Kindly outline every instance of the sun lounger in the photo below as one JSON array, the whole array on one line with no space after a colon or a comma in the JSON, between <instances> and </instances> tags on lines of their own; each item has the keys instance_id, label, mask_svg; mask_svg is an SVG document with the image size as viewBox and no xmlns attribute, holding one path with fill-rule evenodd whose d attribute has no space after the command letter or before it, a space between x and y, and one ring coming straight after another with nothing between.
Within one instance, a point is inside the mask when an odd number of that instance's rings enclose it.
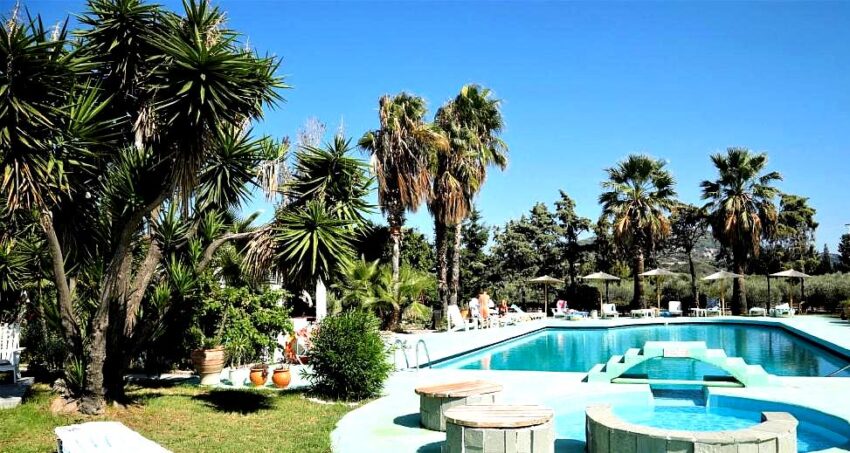
<instances>
[{"instance_id":1,"label":"sun lounger","mask_svg":"<svg viewBox=\"0 0 850 453\"><path fill-rule=\"evenodd\" d=\"M635 309L630 311L630 314L632 318L641 317L641 318L646 317L654 317L655 315L655 310L653 309Z\"/></svg>"},{"instance_id":2,"label":"sun lounger","mask_svg":"<svg viewBox=\"0 0 850 453\"><path fill-rule=\"evenodd\" d=\"M795 315L795 311L788 303L784 303L774 307L774 308L770 309L770 316L775 317L789 317Z\"/></svg>"},{"instance_id":3,"label":"sun lounger","mask_svg":"<svg viewBox=\"0 0 850 453\"><path fill-rule=\"evenodd\" d=\"M453 304L448 306L448 330L451 331L468 330L477 328L477 323L473 320L465 320L461 314L459 308L456 304Z\"/></svg>"},{"instance_id":4,"label":"sun lounger","mask_svg":"<svg viewBox=\"0 0 850 453\"><path fill-rule=\"evenodd\" d=\"M513 312L528 320L541 319L545 318L545 313L539 312L527 312L523 311L520 307L513 303L510 308Z\"/></svg>"},{"instance_id":5,"label":"sun lounger","mask_svg":"<svg viewBox=\"0 0 850 453\"><path fill-rule=\"evenodd\" d=\"M766 310L762 307L753 307L749 309L749 315L752 316L766 316Z\"/></svg>"}]
</instances>

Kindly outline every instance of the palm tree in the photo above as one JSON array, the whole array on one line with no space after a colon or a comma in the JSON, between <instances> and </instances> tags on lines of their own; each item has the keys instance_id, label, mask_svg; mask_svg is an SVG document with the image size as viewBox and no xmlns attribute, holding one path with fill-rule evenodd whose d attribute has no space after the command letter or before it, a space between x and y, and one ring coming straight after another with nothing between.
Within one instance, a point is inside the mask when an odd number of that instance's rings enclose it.
<instances>
[{"instance_id":1,"label":"palm tree","mask_svg":"<svg viewBox=\"0 0 850 453\"><path fill-rule=\"evenodd\" d=\"M631 307L638 308L642 302L642 289L639 274L643 272L645 253L653 251L658 241L670 233L670 225L667 215L675 203L674 177L664 168L664 162L644 155L630 155L615 166L607 169L608 179L601 184L605 191L599 196L599 201L602 205L603 215L611 219L615 238L622 247L630 251L633 261L634 295Z\"/></svg>"},{"instance_id":2,"label":"palm tree","mask_svg":"<svg viewBox=\"0 0 850 453\"><path fill-rule=\"evenodd\" d=\"M731 251L735 273L743 274L749 257L759 255L761 239L770 235L776 224L777 212L774 200L779 191L771 184L782 179L781 175L777 172L764 173L767 162L767 155L763 153L755 154L744 148L728 148L726 154L714 154L711 159L718 172L718 178L713 181L706 180L701 183L703 199L708 200L705 208L708 212L713 235L722 245ZM734 279L733 290L733 313L738 314L745 313L748 309L743 278Z\"/></svg>"},{"instance_id":3,"label":"palm tree","mask_svg":"<svg viewBox=\"0 0 850 453\"><path fill-rule=\"evenodd\" d=\"M433 280L428 274L415 270L407 265L401 267L398 280L393 278L391 267L381 266L378 260L369 262L362 258L346 266L340 283L334 286L340 291L342 306L346 309L364 309L372 311L383 320L383 325L390 330L396 330L399 326L403 312L414 313L420 313L425 310L420 301L421 296L433 286Z\"/></svg>"},{"instance_id":4,"label":"palm tree","mask_svg":"<svg viewBox=\"0 0 850 453\"><path fill-rule=\"evenodd\" d=\"M434 150L446 150L448 143L444 135L432 125L425 122L426 104L422 98L405 93L401 93L395 96L382 96L379 102L379 113L380 129L366 132L358 142L359 146L371 154L372 170L378 181L378 202L388 221L392 243L392 273L394 281L399 278L401 232L407 211L415 212L422 202L430 199L431 191L431 178L429 164Z\"/></svg>"},{"instance_id":5,"label":"palm tree","mask_svg":"<svg viewBox=\"0 0 850 453\"><path fill-rule=\"evenodd\" d=\"M473 199L482 188L489 166L495 166L503 170L507 164L507 146L499 137L504 124L498 99L493 98L491 90L473 84L464 86L455 98L439 109L435 121L449 139L449 150L437 154L434 182L434 199L430 207L435 219L435 232L438 254L438 286L441 300L445 313L449 303L456 304L458 296L461 235L462 222L471 212ZM450 228L454 228L454 238L452 260L451 288L447 283L448 249L445 239Z\"/></svg>"}]
</instances>

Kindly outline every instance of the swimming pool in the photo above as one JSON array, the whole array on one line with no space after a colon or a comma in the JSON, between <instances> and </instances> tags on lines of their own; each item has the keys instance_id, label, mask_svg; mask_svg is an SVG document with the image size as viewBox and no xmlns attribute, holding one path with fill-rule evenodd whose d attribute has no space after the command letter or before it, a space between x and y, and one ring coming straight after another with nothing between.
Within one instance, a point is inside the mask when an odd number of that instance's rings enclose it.
<instances>
[{"instance_id":1,"label":"swimming pool","mask_svg":"<svg viewBox=\"0 0 850 453\"><path fill-rule=\"evenodd\" d=\"M680 324L623 327L598 329L578 328L561 329L550 328L435 364L434 368L583 372L587 372L594 364L606 362L612 355L625 353L627 349L642 347L646 341L705 341L708 347L723 349L729 357L742 357L748 364L761 364L768 373L783 376L823 376L833 372L850 363L850 359L841 356L781 328L765 326L704 323ZM629 372L647 374L654 378L695 378L705 374L717 375L723 372L704 363L685 359L675 362L665 361L663 368L659 361L650 360L634 368ZM850 369L836 375L850 378Z\"/></svg>"}]
</instances>

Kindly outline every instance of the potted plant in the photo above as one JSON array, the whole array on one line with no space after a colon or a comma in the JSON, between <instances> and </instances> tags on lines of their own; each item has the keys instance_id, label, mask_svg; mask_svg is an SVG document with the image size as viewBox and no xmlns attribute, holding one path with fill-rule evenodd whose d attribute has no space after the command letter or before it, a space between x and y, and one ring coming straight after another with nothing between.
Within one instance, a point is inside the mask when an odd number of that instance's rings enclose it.
<instances>
[{"instance_id":1,"label":"potted plant","mask_svg":"<svg viewBox=\"0 0 850 453\"><path fill-rule=\"evenodd\" d=\"M228 311L225 305L224 313L217 328L216 335L212 337L208 337L202 334L202 347L191 352L190 357L200 377L200 384L205 385L214 386L220 384L220 376L224 367L226 355L221 340L224 326L227 321Z\"/></svg>"},{"instance_id":2,"label":"potted plant","mask_svg":"<svg viewBox=\"0 0 850 453\"><path fill-rule=\"evenodd\" d=\"M251 345L246 337L241 335L229 340L225 347L230 368L229 373L229 380L232 386L244 386L249 377L250 367L245 364Z\"/></svg>"},{"instance_id":3,"label":"potted plant","mask_svg":"<svg viewBox=\"0 0 850 453\"><path fill-rule=\"evenodd\" d=\"M288 364L282 364L277 368L273 372L272 380L274 384L277 388L286 388L290 384L291 380L291 375L290 368Z\"/></svg>"},{"instance_id":4,"label":"potted plant","mask_svg":"<svg viewBox=\"0 0 850 453\"><path fill-rule=\"evenodd\" d=\"M217 338L205 338L202 344L202 348L192 351L191 355L191 359L201 379L200 385L218 385L220 381L220 375L225 363L225 352L224 348L220 343Z\"/></svg>"},{"instance_id":5,"label":"potted plant","mask_svg":"<svg viewBox=\"0 0 850 453\"><path fill-rule=\"evenodd\" d=\"M268 375L268 369L267 365L263 364L258 364L251 367L249 377L250 380L253 385L258 387L263 386L266 382Z\"/></svg>"}]
</instances>

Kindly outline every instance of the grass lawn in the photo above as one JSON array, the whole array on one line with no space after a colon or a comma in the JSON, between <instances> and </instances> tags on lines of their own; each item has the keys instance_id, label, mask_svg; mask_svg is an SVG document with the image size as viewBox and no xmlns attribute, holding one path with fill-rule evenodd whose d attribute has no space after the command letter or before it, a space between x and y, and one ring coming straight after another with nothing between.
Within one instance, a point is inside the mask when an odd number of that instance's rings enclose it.
<instances>
[{"instance_id":1,"label":"grass lawn","mask_svg":"<svg viewBox=\"0 0 850 453\"><path fill-rule=\"evenodd\" d=\"M36 386L22 405L14 409L0 410L0 452L55 452L56 444L52 429L57 426L96 420L117 420L150 439L175 452L234 452L255 451L304 452L330 452L330 433L339 419L352 408L342 404L318 404L305 399L300 392L283 392L240 390L205 390L191 385L170 387L130 388L127 393L135 402L126 408L110 407L104 416L95 418L82 416L52 415L48 407L53 396L46 386Z\"/></svg>"}]
</instances>

